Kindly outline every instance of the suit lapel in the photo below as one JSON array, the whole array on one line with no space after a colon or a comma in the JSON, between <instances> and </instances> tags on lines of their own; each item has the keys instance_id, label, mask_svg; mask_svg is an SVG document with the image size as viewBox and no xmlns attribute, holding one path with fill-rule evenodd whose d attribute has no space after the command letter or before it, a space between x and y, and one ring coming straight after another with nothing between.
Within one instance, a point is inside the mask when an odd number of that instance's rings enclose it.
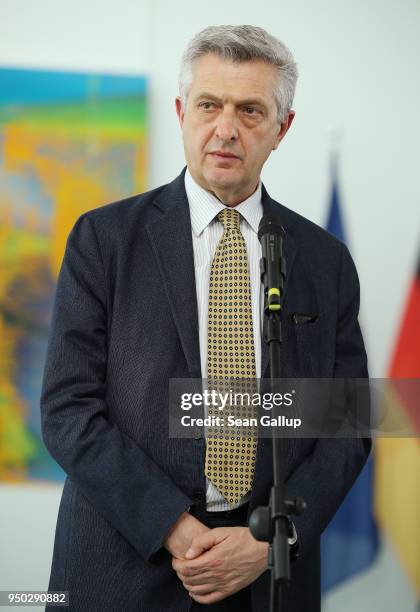
<instances>
[{"instance_id":1,"label":"suit lapel","mask_svg":"<svg viewBox=\"0 0 420 612\"><path fill-rule=\"evenodd\" d=\"M155 207L154 219L146 226L164 282L163 290L167 293L171 311L192 378L201 378L201 373L198 326L197 302L193 251L189 207L184 185L184 172L165 188L154 201Z\"/></svg>"}]
</instances>

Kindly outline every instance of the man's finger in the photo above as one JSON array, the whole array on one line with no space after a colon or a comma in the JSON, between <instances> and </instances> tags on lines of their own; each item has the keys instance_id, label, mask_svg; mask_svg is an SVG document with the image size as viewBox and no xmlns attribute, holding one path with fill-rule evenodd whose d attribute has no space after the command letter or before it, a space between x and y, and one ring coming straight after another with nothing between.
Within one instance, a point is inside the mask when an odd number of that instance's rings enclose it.
<instances>
[{"instance_id":1,"label":"man's finger","mask_svg":"<svg viewBox=\"0 0 420 612\"><path fill-rule=\"evenodd\" d=\"M227 531L222 528L216 528L206 532L199 535L195 536L191 542L190 547L187 551L185 557L190 560L195 558L202 554L206 550L208 550L225 539L228 535Z\"/></svg>"},{"instance_id":2,"label":"man's finger","mask_svg":"<svg viewBox=\"0 0 420 612\"><path fill-rule=\"evenodd\" d=\"M190 595L194 595L194 596L198 595L202 596L212 594L215 590L215 585L209 584L192 585L188 585L184 584L184 586L189 593Z\"/></svg>"},{"instance_id":3,"label":"man's finger","mask_svg":"<svg viewBox=\"0 0 420 612\"><path fill-rule=\"evenodd\" d=\"M228 595L219 591L214 591L206 595L195 595L191 592L188 594L198 603L207 604L211 604L220 601Z\"/></svg>"},{"instance_id":4,"label":"man's finger","mask_svg":"<svg viewBox=\"0 0 420 612\"><path fill-rule=\"evenodd\" d=\"M199 573L193 575L179 574L179 578L180 577L184 584L185 588L187 588L186 584L187 585L192 586L208 583L214 579L214 575L206 571L205 572Z\"/></svg>"}]
</instances>

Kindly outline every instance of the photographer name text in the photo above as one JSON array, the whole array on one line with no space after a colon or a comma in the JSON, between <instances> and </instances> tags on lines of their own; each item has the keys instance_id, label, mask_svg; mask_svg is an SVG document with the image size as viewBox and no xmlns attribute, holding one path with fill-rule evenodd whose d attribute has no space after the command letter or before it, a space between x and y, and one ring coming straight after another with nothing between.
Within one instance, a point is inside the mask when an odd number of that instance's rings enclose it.
<instances>
[{"instance_id":1,"label":"photographer name text","mask_svg":"<svg viewBox=\"0 0 420 612\"><path fill-rule=\"evenodd\" d=\"M295 429L301 426L302 422L300 418L288 418L283 415L275 417L264 415L258 418L239 418L233 415L227 415L226 417L216 416L210 416L203 418L196 418L189 415L185 415L181 417L181 425L185 427L215 427L219 428L230 427L256 427L259 425L263 427L282 427Z\"/></svg>"}]
</instances>

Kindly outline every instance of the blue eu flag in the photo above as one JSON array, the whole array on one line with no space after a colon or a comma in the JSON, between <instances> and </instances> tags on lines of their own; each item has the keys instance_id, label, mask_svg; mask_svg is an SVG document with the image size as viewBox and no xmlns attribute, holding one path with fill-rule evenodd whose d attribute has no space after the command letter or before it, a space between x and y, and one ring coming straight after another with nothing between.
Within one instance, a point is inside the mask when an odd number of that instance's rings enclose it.
<instances>
[{"instance_id":1,"label":"blue eu flag","mask_svg":"<svg viewBox=\"0 0 420 612\"><path fill-rule=\"evenodd\" d=\"M373 562L378 549L378 536L373 514L373 460L371 456L331 522L321 537L321 548L322 590L326 591L363 570ZM336 157L332 159L332 182L328 217L326 229L345 244L346 238L341 210Z\"/></svg>"}]
</instances>

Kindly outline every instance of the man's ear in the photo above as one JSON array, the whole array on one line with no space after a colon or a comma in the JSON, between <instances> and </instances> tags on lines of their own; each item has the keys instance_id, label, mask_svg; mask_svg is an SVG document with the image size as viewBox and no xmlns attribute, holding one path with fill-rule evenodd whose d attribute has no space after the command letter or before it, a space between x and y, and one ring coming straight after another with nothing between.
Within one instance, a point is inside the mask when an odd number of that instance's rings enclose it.
<instances>
[{"instance_id":1,"label":"man's ear","mask_svg":"<svg viewBox=\"0 0 420 612\"><path fill-rule=\"evenodd\" d=\"M183 125L185 112L183 108L182 102L180 97L178 96L175 101L176 112L178 117L181 129Z\"/></svg>"},{"instance_id":2,"label":"man's ear","mask_svg":"<svg viewBox=\"0 0 420 612\"><path fill-rule=\"evenodd\" d=\"M278 133L277 132L275 143L273 147L273 150L277 149L278 146L281 141L282 140L289 129L291 125L295 115L295 111L291 110L290 110L287 115L283 122L280 125L280 127Z\"/></svg>"}]
</instances>

